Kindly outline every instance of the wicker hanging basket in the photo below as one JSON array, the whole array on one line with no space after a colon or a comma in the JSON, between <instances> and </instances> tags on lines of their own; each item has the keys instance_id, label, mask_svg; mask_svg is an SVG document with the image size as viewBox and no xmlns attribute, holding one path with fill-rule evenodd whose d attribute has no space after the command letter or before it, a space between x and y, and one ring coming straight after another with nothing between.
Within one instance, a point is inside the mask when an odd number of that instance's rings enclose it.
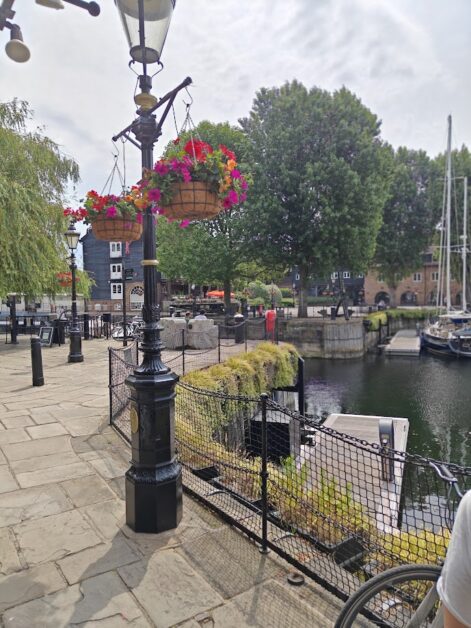
<instances>
[{"instance_id":1,"label":"wicker hanging basket","mask_svg":"<svg viewBox=\"0 0 471 628\"><path fill-rule=\"evenodd\" d=\"M166 205L162 207L165 216L170 219L179 220L201 220L215 218L222 210L217 194L211 191L206 182L196 181L191 182L178 182L173 185L173 196L171 201Z\"/></svg>"},{"instance_id":2,"label":"wicker hanging basket","mask_svg":"<svg viewBox=\"0 0 471 628\"><path fill-rule=\"evenodd\" d=\"M142 234L142 226L141 224L122 217L108 218L105 216L99 216L93 220L92 231L95 237L100 240L122 242L129 242L139 240Z\"/></svg>"}]
</instances>

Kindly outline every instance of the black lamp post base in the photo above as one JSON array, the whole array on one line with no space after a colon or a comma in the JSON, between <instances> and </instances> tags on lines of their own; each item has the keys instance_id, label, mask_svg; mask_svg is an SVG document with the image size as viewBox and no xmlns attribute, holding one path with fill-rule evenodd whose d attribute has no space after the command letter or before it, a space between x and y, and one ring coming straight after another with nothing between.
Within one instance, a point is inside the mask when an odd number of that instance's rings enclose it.
<instances>
[{"instance_id":1,"label":"black lamp post base","mask_svg":"<svg viewBox=\"0 0 471 628\"><path fill-rule=\"evenodd\" d=\"M182 480L181 467L177 462L155 470L143 470L132 467L126 472L125 479L126 503L126 523L134 531L140 533L159 533L176 528L180 523L182 516Z\"/></svg>"},{"instance_id":2,"label":"black lamp post base","mask_svg":"<svg viewBox=\"0 0 471 628\"><path fill-rule=\"evenodd\" d=\"M81 338L79 330L78 332L70 331L70 343L68 359L69 363L83 362L84 358L81 349Z\"/></svg>"}]
</instances>

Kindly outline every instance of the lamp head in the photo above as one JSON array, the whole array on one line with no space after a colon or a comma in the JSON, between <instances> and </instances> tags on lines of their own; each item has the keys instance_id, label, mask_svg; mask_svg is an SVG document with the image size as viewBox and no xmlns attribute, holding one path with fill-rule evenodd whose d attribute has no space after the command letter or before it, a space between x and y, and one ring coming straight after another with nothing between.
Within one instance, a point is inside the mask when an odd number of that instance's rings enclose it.
<instances>
[{"instance_id":1,"label":"lamp head","mask_svg":"<svg viewBox=\"0 0 471 628\"><path fill-rule=\"evenodd\" d=\"M28 61L30 57L30 49L24 44L20 26L12 24L10 28L10 41L6 44L5 49L6 53L13 61L21 63Z\"/></svg>"},{"instance_id":2,"label":"lamp head","mask_svg":"<svg viewBox=\"0 0 471 628\"><path fill-rule=\"evenodd\" d=\"M80 240L80 233L75 229L75 225L73 221L71 221L67 230L64 235L67 243L68 248L73 252L77 249L79 238Z\"/></svg>"}]
</instances>

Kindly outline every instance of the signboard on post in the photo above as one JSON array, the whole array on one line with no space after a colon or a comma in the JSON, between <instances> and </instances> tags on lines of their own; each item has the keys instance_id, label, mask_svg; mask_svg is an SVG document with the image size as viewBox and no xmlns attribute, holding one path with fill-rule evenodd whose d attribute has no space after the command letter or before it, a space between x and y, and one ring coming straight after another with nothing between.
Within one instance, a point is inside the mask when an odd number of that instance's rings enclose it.
<instances>
[{"instance_id":1,"label":"signboard on post","mask_svg":"<svg viewBox=\"0 0 471 628\"><path fill-rule=\"evenodd\" d=\"M134 269L132 268L127 268L126 270L125 268L124 275L125 281L129 281L134 279Z\"/></svg>"},{"instance_id":2,"label":"signboard on post","mask_svg":"<svg viewBox=\"0 0 471 628\"><path fill-rule=\"evenodd\" d=\"M53 328L51 327L44 326L40 328L39 332L39 336L41 344L42 345L46 346L50 346L52 345L53 335Z\"/></svg>"}]
</instances>

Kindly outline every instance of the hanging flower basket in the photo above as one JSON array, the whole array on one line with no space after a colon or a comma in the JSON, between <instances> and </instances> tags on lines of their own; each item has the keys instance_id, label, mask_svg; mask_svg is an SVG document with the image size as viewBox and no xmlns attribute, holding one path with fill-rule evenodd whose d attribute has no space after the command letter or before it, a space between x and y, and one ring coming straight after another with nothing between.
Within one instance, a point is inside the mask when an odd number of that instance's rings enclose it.
<instances>
[{"instance_id":1,"label":"hanging flower basket","mask_svg":"<svg viewBox=\"0 0 471 628\"><path fill-rule=\"evenodd\" d=\"M109 218L105 215L94 217L92 225L93 234L97 239L106 241L127 242L135 241L139 240L142 234L142 225L129 219L117 217Z\"/></svg>"},{"instance_id":2,"label":"hanging flower basket","mask_svg":"<svg viewBox=\"0 0 471 628\"><path fill-rule=\"evenodd\" d=\"M61 287L70 287L72 284L72 273L70 272L61 272L56 275L58 282Z\"/></svg>"},{"instance_id":3,"label":"hanging flower basket","mask_svg":"<svg viewBox=\"0 0 471 628\"><path fill-rule=\"evenodd\" d=\"M222 208L217 194L210 190L207 182L197 181L191 181L189 182L178 182L172 185L172 198L168 203L162 206L162 212L167 219L178 220L201 220L214 218L221 212Z\"/></svg>"}]
</instances>

